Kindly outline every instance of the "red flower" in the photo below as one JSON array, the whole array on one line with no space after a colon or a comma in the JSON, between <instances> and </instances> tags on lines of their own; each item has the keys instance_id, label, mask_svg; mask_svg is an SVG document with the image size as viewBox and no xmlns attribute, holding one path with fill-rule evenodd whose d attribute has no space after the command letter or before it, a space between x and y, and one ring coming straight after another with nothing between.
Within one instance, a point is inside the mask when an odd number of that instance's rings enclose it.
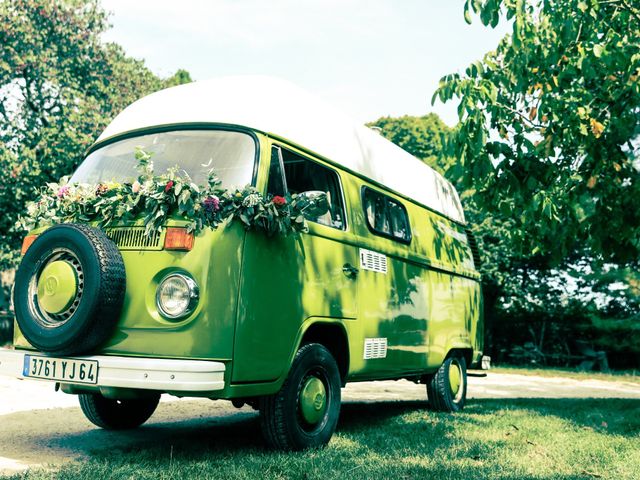
<instances>
[{"instance_id":1,"label":"red flower","mask_svg":"<svg viewBox=\"0 0 640 480\"><path fill-rule=\"evenodd\" d=\"M280 196L274 196L272 200L273 204L279 207L280 207L286 204L287 202L287 201L284 197Z\"/></svg>"},{"instance_id":2,"label":"red flower","mask_svg":"<svg viewBox=\"0 0 640 480\"><path fill-rule=\"evenodd\" d=\"M174 185L174 181L170 180L169 180L166 185L165 188L165 192L167 193L172 189Z\"/></svg>"}]
</instances>

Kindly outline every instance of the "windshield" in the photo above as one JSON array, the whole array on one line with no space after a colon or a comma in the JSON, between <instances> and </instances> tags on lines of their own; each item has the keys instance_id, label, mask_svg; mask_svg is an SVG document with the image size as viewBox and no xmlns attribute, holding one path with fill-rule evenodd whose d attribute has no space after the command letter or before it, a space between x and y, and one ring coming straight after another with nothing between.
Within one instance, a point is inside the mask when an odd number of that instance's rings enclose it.
<instances>
[{"instance_id":1,"label":"windshield","mask_svg":"<svg viewBox=\"0 0 640 480\"><path fill-rule=\"evenodd\" d=\"M162 174L176 165L190 176L195 184L206 185L208 170L213 169L225 188L243 187L252 182L253 171L255 159L255 142L249 135L238 132L215 130L183 130L150 134L122 140L105 146L91 153L78 168L71 178L70 182L93 184L112 181L121 183L134 181L139 175L135 153L137 147L152 154L155 175Z\"/></svg>"}]
</instances>

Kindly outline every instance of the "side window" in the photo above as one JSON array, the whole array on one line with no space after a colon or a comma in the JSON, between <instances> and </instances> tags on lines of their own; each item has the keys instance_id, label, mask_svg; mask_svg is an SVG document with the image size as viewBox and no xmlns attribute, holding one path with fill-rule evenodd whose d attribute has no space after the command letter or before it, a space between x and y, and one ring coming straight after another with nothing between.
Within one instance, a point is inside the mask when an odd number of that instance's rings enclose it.
<instances>
[{"instance_id":1,"label":"side window","mask_svg":"<svg viewBox=\"0 0 640 480\"><path fill-rule=\"evenodd\" d=\"M411 237L406 209L399 203L389 198L387 200L389 219L390 219L392 235L396 238L406 241L410 241Z\"/></svg>"},{"instance_id":2,"label":"side window","mask_svg":"<svg viewBox=\"0 0 640 480\"><path fill-rule=\"evenodd\" d=\"M278 146L273 146L271 152L271 158L267 190L267 194L274 196L285 196L286 188L282 167L281 150Z\"/></svg>"},{"instance_id":3,"label":"side window","mask_svg":"<svg viewBox=\"0 0 640 480\"><path fill-rule=\"evenodd\" d=\"M384 197L371 190L367 189L365 192L365 208L367 216L368 225L375 231L389 235L391 234L391 228L387 212L387 204Z\"/></svg>"},{"instance_id":4,"label":"side window","mask_svg":"<svg viewBox=\"0 0 640 480\"><path fill-rule=\"evenodd\" d=\"M290 194L300 194L306 192L322 192L326 194L329 205L329 211L317 218L306 217L311 221L339 229L345 229L345 216L340 185L337 174L331 169L309 160L285 149L280 149L284 168L285 185Z\"/></svg>"},{"instance_id":5,"label":"side window","mask_svg":"<svg viewBox=\"0 0 640 480\"><path fill-rule=\"evenodd\" d=\"M408 243L411 239L411 234L407 212L403 205L397 201L383 194L365 187L363 190L363 205L368 226L374 233Z\"/></svg>"}]
</instances>

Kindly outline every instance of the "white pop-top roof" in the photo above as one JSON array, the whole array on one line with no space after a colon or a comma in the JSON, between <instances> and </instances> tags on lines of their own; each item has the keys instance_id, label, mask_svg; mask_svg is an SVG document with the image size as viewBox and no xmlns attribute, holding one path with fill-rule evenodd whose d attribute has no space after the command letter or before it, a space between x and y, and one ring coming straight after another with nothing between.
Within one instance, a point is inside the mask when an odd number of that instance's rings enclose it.
<instances>
[{"instance_id":1,"label":"white pop-top roof","mask_svg":"<svg viewBox=\"0 0 640 480\"><path fill-rule=\"evenodd\" d=\"M284 138L367 177L452 219L464 223L464 214L455 188L437 172L416 158L372 130L356 122L337 109L315 96L284 80L265 76L231 76L196 82L169 88L144 97L126 108L105 129L98 141L133 130L149 127L187 123L219 123L239 125Z\"/></svg>"}]
</instances>

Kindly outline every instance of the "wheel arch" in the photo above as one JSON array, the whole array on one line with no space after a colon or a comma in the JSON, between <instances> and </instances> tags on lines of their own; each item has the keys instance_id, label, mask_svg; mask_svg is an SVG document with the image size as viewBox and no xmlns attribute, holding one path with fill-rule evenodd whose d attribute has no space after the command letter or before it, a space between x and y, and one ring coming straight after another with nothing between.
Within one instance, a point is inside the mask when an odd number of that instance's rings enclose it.
<instances>
[{"instance_id":1,"label":"wheel arch","mask_svg":"<svg viewBox=\"0 0 640 480\"><path fill-rule=\"evenodd\" d=\"M342 385L345 385L347 376L349 369L350 356L348 339L346 330L341 321L333 319L309 319L301 333L300 340L297 345L296 351L303 345L307 343L318 343L327 348L337 362L340 374Z\"/></svg>"},{"instance_id":2,"label":"wheel arch","mask_svg":"<svg viewBox=\"0 0 640 480\"><path fill-rule=\"evenodd\" d=\"M465 360L468 369L472 363L473 359L473 348L467 345L460 345L458 346L454 346L450 347L443 361L452 356L457 355L461 355Z\"/></svg>"}]
</instances>

